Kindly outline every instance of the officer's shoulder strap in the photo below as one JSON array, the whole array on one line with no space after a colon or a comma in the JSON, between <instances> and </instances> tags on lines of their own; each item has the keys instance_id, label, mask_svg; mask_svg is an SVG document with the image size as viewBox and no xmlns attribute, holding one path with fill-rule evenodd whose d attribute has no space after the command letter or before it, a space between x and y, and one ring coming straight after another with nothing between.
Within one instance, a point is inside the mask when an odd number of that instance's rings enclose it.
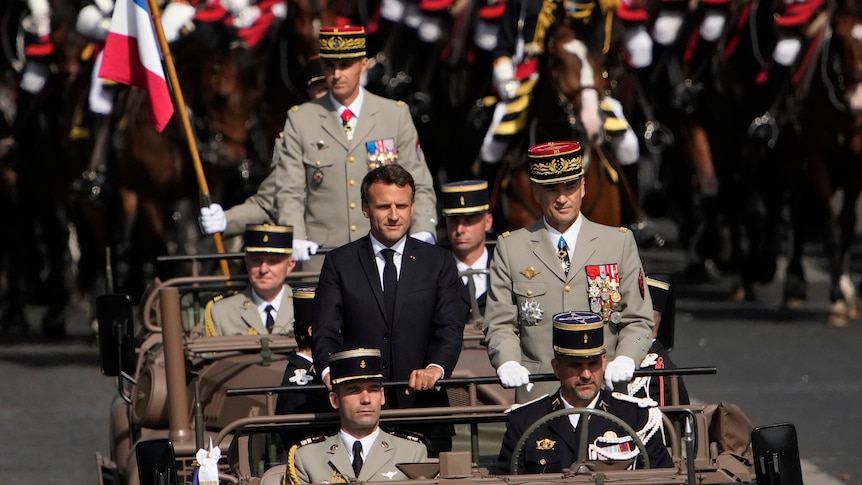
<instances>
[{"instance_id":1,"label":"officer's shoulder strap","mask_svg":"<svg viewBox=\"0 0 862 485\"><path fill-rule=\"evenodd\" d=\"M300 447L315 443L319 443L327 439L327 435L317 435L302 440L291 447L288 453L288 457L286 469L283 480L283 485L302 485L297 474L295 464L295 456L296 452Z\"/></svg>"}]
</instances>

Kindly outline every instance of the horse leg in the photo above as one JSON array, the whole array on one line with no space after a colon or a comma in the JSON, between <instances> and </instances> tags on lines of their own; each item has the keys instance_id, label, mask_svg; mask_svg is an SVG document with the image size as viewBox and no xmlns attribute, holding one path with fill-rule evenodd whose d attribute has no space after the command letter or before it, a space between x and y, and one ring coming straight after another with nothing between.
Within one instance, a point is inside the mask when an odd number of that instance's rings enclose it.
<instances>
[{"instance_id":1,"label":"horse leg","mask_svg":"<svg viewBox=\"0 0 862 485\"><path fill-rule=\"evenodd\" d=\"M807 297L807 285L802 264L802 259L808 226L809 215L807 210L808 204L808 198L803 193L807 187L803 182L807 172L799 168L794 186L791 191L790 208L790 213L792 229L792 238L786 271L783 292L783 303L786 308L794 309L802 307Z\"/></svg>"},{"instance_id":2,"label":"horse leg","mask_svg":"<svg viewBox=\"0 0 862 485\"><path fill-rule=\"evenodd\" d=\"M42 331L50 339L56 339L64 337L66 333L65 324L65 312L68 301L68 292L66 286L65 258L69 233L64 221L52 210L46 210L40 216L41 221L42 235L45 246L47 262L50 268L43 287L48 297L48 308L42 320Z\"/></svg>"},{"instance_id":3,"label":"horse leg","mask_svg":"<svg viewBox=\"0 0 862 485\"><path fill-rule=\"evenodd\" d=\"M829 323L833 326L846 326L850 320L858 319L859 307L856 291L850 275L850 250L854 239L857 216L856 211L856 205L860 192L860 171L857 167L855 157L850 157L847 161L847 165L850 169L844 185L843 202L837 220L837 229L839 237L836 254L834 259L835 269L838 275L837 287L840 293L840 298L846 308L846 318L829 319Z\"/></svg>"}]
</instances>

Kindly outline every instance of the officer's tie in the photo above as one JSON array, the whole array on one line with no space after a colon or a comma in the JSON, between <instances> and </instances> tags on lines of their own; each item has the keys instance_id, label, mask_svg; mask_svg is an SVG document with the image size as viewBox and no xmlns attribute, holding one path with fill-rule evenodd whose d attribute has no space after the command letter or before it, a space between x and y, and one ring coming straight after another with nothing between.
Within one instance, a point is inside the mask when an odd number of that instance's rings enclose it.
<instances>
[{"instance_id":1,"label":"officer's tie","mask_svg":"<svg viewBox=\"0 0 862 485\"><path fill-rule=\"evenodd\" d=\"M387 315L387 321L391 324L394 318L395 300L398 280L397 279L397 270L394 261L394 257L395 251L391 249L384 249L380 251L385 260L385 264L383 274L383 284L385 308Z\"/></svg>"},{"instance_id":2,"label":"officer's tie","mask_svg":"<svg viewBox=\"0 0 862 485\"><path fill-rule=\"evenodd\" d=\"M271 305L267 305L264 309L266 316L266 326L268 333L272 333L274 326L275 321L272 313L275 308Z\"/></svg>"},{"instance_id":3,"label":"officer's tie","mask_svg":"<svg viewBox=\"0 0 862 485\"><path fill-rule=\"evenodd\" d=\"M350 123L354 116L351 110L345 109L341 114L341 118L344 129L348 139L351 140L353 135L352 130Z\"/></svg>"},{"instance_id":4,"label":"officer's tie","mask_svg":"<svg viewBox=\"0 0 862 485\"><path fill-rule=\"evenodd\" d=\"M558 257L560 261L561 266L566 276L567 275L570 267L570 260L568 252L568 247L565 239L561 236L558 242L557 248L558 250Z\"/></svg>"},{"instance_id":5,"label":"officer's tie","mask_svg":"<svg viewBox=\"0 0 862 485\"><path fill-rule=\"evenodd\" d=\"M354 473L354 477L358 478L363 464L363 460L361 455L362 451L362 445L360 441L356 440L353 445L353 460L352 464Z\"/></svg>"}]
</instances>

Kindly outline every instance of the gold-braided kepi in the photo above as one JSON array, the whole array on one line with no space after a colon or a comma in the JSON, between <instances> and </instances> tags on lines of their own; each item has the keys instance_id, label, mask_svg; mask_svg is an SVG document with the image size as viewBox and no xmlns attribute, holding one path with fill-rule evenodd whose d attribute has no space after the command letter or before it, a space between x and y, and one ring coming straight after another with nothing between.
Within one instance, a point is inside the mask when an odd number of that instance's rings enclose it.
<instances>
[{"instance_id":1,"label":"gold-braided kepi","mask_svg":"<svg viewBox=\"0 0 862 485\"><path fill-rule=\"evenodd\" d=\"M337 384L351 380L368 379L383 379L381 353L379 349L357 348L359 349L347 350L338 352L331 354L329 360L331 384Z\"/></svg>"},{"instance_id":2,"label":"gold-braided kepi","mask_svg":"<svg viewBox=\"0 0 862 485\"><path fill-rule=\"evenodd\" d=\"M366 54L366 46L365 29L361 26L346 26L342 27L322 27L319 32L320 52L319 54L321 59L347 59L364 57Z\"/></svg>"},{"instance_id":3,"label":"gold-braided kepi","mask_svg":"<svg viewBox=\"0 0 862 485\"><path fill-rule=\"evenodd\" d=\"M604 343L604 322L600 315L586 311L570 311L553 315L553 323L552 340L555 354L577 357L591 357L604 354L606 350Z\"/></svg>"},{"instance_id":4,"label":"gold-braided kepi","mask_svg":"<svg viewBox=\"0 0 862 485\"><path fill-rule=\"evenodd\" d=\"M244 237L245 253L259 253L292 254L293 226L263 225L247 225Z\"/></svg>"},{"instance_id":5,"label":"gold-braided kepi","mask_svg":"<svg viewBox=\"0 0 862 485\"><path fill-rule=\"evenodd\" d=\"M452 216L473 214L485 212L489 210L489 202L488 185L487 181L481 180L467 180L444 184L441 188L441 195L443 207L442 211L444 216Z\"/></svg>"},{"instance_id":6,"label":"gold-braided kepi","mask_svg":"<svg viewBox=\"0 0 862 485\"><path fill-rule=\"evenodd\" d=\"M550 185L578 180L584 175L583 162L583 151L580 144L574 141L564 141L560 142L549 142L533 146L528 151L530 178L532 182L541 185Z\"/></svg>"}]
</instances>

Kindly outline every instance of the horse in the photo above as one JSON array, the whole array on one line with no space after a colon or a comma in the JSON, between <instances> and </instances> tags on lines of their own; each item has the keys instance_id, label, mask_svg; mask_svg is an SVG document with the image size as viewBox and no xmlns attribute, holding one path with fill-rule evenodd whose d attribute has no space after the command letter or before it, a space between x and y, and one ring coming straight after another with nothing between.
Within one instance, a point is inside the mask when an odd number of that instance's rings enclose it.
<instances>
[{"instance_id":1,"label":"horse","mask_svg":"<svg viewBox=\"0 0 862 485\"><path fill-rule=\"evenodd\" d=\"M810 22L792 26L777 26L778 12L758 2L743 2L731 24L737 26L720 39L720 53L714 73L716 90L708 99L711 116L707 125L720 184L720 202L730 242L730 253L726 269L738 277L732 297L741 300L755 300L755 284L771 282L774 278L784 235L783 216L787 191L787 156L781 145L792 144L799 119L799 108L806 97L809 83L805 81L813 70L822 45L824 13L813 11ZM794 64L785 68L772 59L773 50L786 30L795 32L802 41L802 47Z\"/></svg>"},{"instance_id":2,"label":"horse","mask_svg":"<svg viewBox=\"0 0 862 485\"><path fill-rule=\"evenodd\" d=\"M7 287L2 322L3 331L29 330L23 308L28 302L48 306L42 318L42 331L48 339L62 338L65 334L65 311L69 296L66 280L68 230L66 188L78 169L67 162L63 142L69 127L70 114L67 109L69 93L82 74L79 60L86 43L75 31L75 20L79 5L75 2L56 2L52 7L52 24L51 41L54 46L54 53L50 60L54 68L41 91L35 94L19 91L14 124L14 149L12 154L11 170L5 170L7 215L6 228L17 237L7 238L5 250Z\"/></svg>"},{"instance_id":3,"label":"horse","mask_svg":"<svg viewBox=\"0 0 862 485\"><path fill-rule=\"evenodd\" d=\"M706 14L703 5L695 9L683 2L663 2L661 8L643 11L650 19L615 23L615 39L621 40L630 36L626 29L643 29L661 16L672 12L682 18L675 40L668 39L662 44L657 41L651 46L653 59L649 64L633 66L627 45L613 45L609 51L608 76L612 94L620 100L637 131L648 156L654 160L653 186L645 185L642 198L655 214L670 211L680 222L680 245L687 249L689 272L701 270L705 261L718 259L720 216L718 203L719 183L707 128L711 114L707 100L715 91L713 77L715 58L718 52L718 42L710 36L705 40L701 34L701 26ZM716 5L710 3L709 10L716 9ZM639 44L632 48L644 48Z\"/></svg>"},{"instance_id":4,"label":"horse","mask_svg":"<svg viewBox=\"0 0 862 485\"><path fill-rule=\"evenodd\" d=\"M155 275L152 265L157 256L179 251L195 252L199 235L193 221L197 215L179 209L182 202L197 201L199 193L187 140L176 115L161 134L155 130L147 114L145 92L131 87L116 103L115 112L125 114L115 117L111 147L117 158L114 168L109 176L117 187L123 207L124 219L118 243L117 280L122 288L134 295L140 295L145 281ZM191 33L179 39L171 46L182 91L186 96L186 102L195 140L213 200L228 206L240 202L254 191L267 172L268 158L264 137L256 132L260 127L256 111L261 95L258 70L253 58L231 27L221 22L199 22ZM168 241L187 245L168 248Z\"/></svg>"},{"instance_id":5,"label":"horse","mask_svg":"<svg viewBox=\"0 0 862 485\"><path fill-rule=\"evenodd\" d=\"M851 0L838 3L824 40L825 44L799 116L799 135L794 143L788 145L785 154L792 163L791 208L794 238L789 257L784 290L785 304L791 308L799 306L805 300L807 287L801 262L809 224L818 222L820 236L828 262L830 304L827 321L830 326L845 326L858 316L858 300L851 275L850 254L857 219L856 206L862 187L862 42L858 33L862 28L862 8ZM833 204L835 193L841 191L840 204Z\"/></svg>"},{"instance_id":6,"label":"horse","mask_svg":"<svg viewBox=\"0 0 862 485\"><path fill-rule=\"evenodd\" d=\"M516 229L530 224L541 217L541 211L532 195L524 147L551 141L572 140L579 141L584 149L585 189L581 212L592 221L613 226L625 225L623 218L624 190L621 186L623 174L612 150L606 142L604 131L600 123L585 124L585 118L599 119L599 97L604 94L602 54L588 48L576 35L576 31L566 18L555 22L548 30L546 49L539 62L540 76L532 94L527 133L522 143L516 145L515 151L506 155L492 192L492 198L498 201L507 213L508 229Z\"/></svg>"}]
</instances>

